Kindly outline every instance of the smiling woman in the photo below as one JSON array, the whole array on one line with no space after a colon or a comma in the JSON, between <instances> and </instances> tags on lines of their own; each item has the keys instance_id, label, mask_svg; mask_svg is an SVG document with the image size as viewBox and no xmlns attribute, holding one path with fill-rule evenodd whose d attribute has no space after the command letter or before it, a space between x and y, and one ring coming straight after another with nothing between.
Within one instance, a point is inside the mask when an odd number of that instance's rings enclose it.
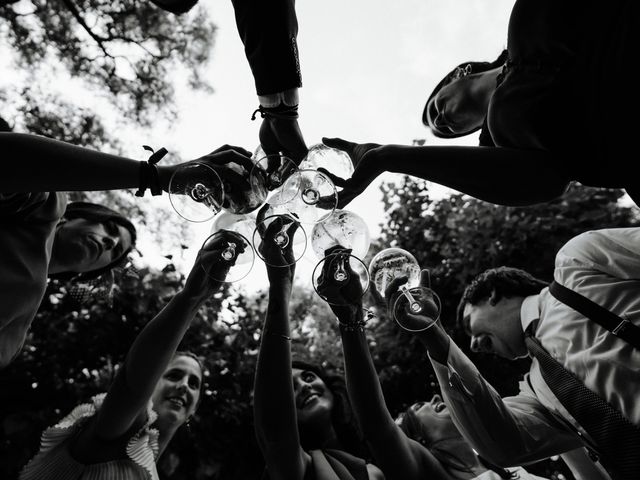
<instances>
[{"instance_id":1,"label":"smiling woman","mask_svg":"<svg viewBox=\"0 0 640 480\"><path fill-rule=\"evenodd\" d=\"M40 451L24 468L20 475L21 480L57 478L71 479L92 478L98 480L118 479L125 480L158 480L156 462L178 429L194 415L200 400L203 370L200 360L190 352L176 351L177 347L201 305L222 286L222 281L213 281L206 273L214 272L216 278L224 279L228 270L235 260L224 260L221 254L229 238L226 233L201 251L182 291L177 294L158 315L149 322L134 341L125 360L108 392L92 398L90 403L78 406L66 417L43 433Z\"/></svg>"},{"instance_id":2,"label":"smiling woman","mask_svg":"<svg viewBox=\"0 0 640 480\"><path fill-rule=\"evenodd\" d=\"M292 242L282 250L271 240L279 231L279 226L274 221L263 234L264 251L269 279L269 301L260 348L255 380L254 409L256 436L266 462L265 476L272 480L282 479L291 480L313 479L320 480L346 480L356 478L383 479L382 471L365 460L368 456L364 440L355 424L343 378L329 374L319 367L291 359L289 315L288 308L296 263L288 260L293 259ZM289 267L273 267L285 264Z\"/></svg>"}]
</instances>

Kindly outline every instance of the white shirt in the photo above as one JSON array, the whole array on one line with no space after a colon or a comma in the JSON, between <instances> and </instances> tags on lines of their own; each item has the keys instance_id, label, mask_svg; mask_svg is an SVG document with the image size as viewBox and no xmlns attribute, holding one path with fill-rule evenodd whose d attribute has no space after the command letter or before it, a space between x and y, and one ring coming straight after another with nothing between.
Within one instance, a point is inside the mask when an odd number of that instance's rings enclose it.
<instances>
[{"instance_id":1,"label":"white shirt","mask_svg":"<svg viewBox=\"0 0 640 480\"><path fill-rule=\"evenodd\" d=\"M558 401L542 378L537 360L533 359L531 370L521 383L519 395L502 399L482 377L470 360L451 342L447 365L432 361L455 424L478 452L489 460L499 465L525 464L593 443L587 434ZM552 297L546 288L540 294L529 297L522 303L521 316L523 331L533 320L540 320L535 335L551 355L583 381L585 385L610 403L636 425L640 425L640 404L637 399L640 388L640 352L608 331ZM640 326L640 228L621 228L587 232L570 240L557 254L554 277L557 282L583 295L611 311ZM587 459L581 449L564 458L578 479L609 478L606 473Z\"/></svg>"}]
</instances>

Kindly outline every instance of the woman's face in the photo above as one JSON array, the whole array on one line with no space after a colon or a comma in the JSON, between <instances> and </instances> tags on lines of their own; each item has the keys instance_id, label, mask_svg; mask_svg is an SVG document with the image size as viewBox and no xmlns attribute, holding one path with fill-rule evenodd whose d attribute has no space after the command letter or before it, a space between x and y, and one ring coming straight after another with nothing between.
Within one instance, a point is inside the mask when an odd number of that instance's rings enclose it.
<instances>
[{"instance_id":1,"label":"woman's face","mask_svg":"<svg viewBox=\"0 0 640 480\"><path fill-rule=\"evenodd\" d=\"M56 234L53 249L56 264L60 265L61 271L76 272L80 273L99 269L108 265L119 258L132 247L132 238L130 232L124 227L112 221L98 222L82 218L75 218L59 224Z\"/></svg>"},{"instance_id":2,"label":"woman's face","mask_svg":"<svg viewBox=\"0 0 640 480\"><path fill-rule=\"evenodd\" d=\"M175 423L182 424L195 412L200 396L200 390L202 379L202 372L199 364L194 358L180 354L173 359L157 384L152 397L153 408L164 423Z\"/></svg>"},{"instance_id":3,"label":"woman's face","mask_svg":"<svg viewBox=\"0 0 640 480\"><path fill-rule=\"evenodd\" d=\"M472 74L452 81L443 87L429 102L427 116L430 127L446 135L456 134L461 135L471 132L481 127L487 112L486 101L478 93L477 75Z\"/></svg>"},{"instance_id":4,"label":"woman's face","mask_svg":"<svg viewBox=\"0 0 640 480\"><path fill-rule=\"evenodd\" d=\"M452 420L448 409L439 395L434 395L429 402L420 402L416 403L410 407L424 427L428 443L432 443L453 437L461 437Z\"/></svg>"},{"instance_id":5,"label":"woman's face","mask_svg":"<svg viewBox=\"0 0 640 480\"><path fill-rule=\"evenodd\" d=\"M334 404L334 396L323 380L312 371L293 368L292 372L294 392L294 396L297 412L298 423L302 426L308 423L331 421L331 414Z\"/></svg>"}]
</instances>

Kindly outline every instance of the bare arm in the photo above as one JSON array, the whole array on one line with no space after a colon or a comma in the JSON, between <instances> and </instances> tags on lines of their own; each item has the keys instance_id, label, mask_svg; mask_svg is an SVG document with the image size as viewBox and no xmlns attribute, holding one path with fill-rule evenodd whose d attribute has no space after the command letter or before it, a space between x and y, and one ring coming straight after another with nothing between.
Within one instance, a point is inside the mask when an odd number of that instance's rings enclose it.
<instances>
[{"instance_id":1,"label":"bare arm","mask_svg":"<svg viewBox=\"0 0 640 480\"><path fill-rule=\"evenodd\" d=\"M256 371L254 397L254 410L256 434L268 468L270 479L302 480L310 457L301 448L299 436L291 370L289 311L288 307L295 270L295 266L287 267L267 267L270 282L269 293L269 302L265 321ZM277 219L267 230L263 242L265 258L270 259L283 253L276 247L272 237L277 230ZM274 260L269 263L285 264L282 260Z\"/></svg>"},{"instance_id":2,"label":"bare arm","mask_svg":"<svg viewBox=\"0 0 640 480\"><path fill-rule=\"evenodd\" d=\"M146 406L153 393L155 386L170 362L183 336L199 308L210 295L219 289L221 284L208 276L204 269L218 272L215 278L223 278L230 264L221 260L222 244L220 240L205 251L200 252L183 290L174 296L164 309L149 322L136 338L129 351L123 366L109 390L97 417L92 434L104 440L116 439L128 431L131 426L144 421Z\"/></svg>"},{"instance_id":3,"label":"bare arm","mask_svg":"<svg viewBox=\"0 0 640 480\"><path fill-rule=\"evenodd\" d=\"M90 191L137 188L140 183L140 161L116 155L109 154L36 135L13 133L0 133L0 151L2 166L2 175L0 175L0 192ZM250 159L251 153L240 147L225 145L196 160L209 165L224 177L223 171L215 167L230 163L236 163L251 171L253 165ZM177 166L173 165L162 166L158 166L160 187L167 192L170 178Z\"/></svg>"},{"instance_id":4,"label":"bare arm","mask_svg":"<svg viewBox=\"0 0 640 480\"><path fill-rule=\"evenodd\" d=\"M7 192L38 191L65 191L122 189L138 187L139 182L139 162L128 158L104 153L37 135L14 133L0 133L0 146L3 174L0 178L0 191Z\"/></svg>"},{"instance_id":5,"label":"bare arm","mask_svg":"<svg viewBox=\"0 0 640 480\"><path fill-rule=\"evenodd\" d=\"M386 406L382 391L369 350L365 333L359 330L350 331L341 326L340 330L342 338L348 394L358 422L374 456L376 465L380 467L387 479L412 479L421 480L425 478L449 478L438 461L426 448L406 436L395 423ZM348 323L349 319L341 318L341 323ZM362 312L361 308L355 312Z\"/></svg>"},{"instance_id":6,"label":"bare arm","mask_svg":"<svg viewBox=\"0 0 640 480\"><path fill-rule=\"evenodd\" d=\"M342 208L363 191L376 177L385 172L405 174L431 181L488 202L504 205L519 206L549 201L563 193L570 179L567 173L558 168L558 163L548 151L497 147L461 146L414 146L365 144L361 146L339 139L325 139L324 143L344 150L349 153L356 167L353 176L345 182L337 179L336 184L344 188L338 206ZM361 148L368 145L368 149Z\"/></svg>"}]
</instances>

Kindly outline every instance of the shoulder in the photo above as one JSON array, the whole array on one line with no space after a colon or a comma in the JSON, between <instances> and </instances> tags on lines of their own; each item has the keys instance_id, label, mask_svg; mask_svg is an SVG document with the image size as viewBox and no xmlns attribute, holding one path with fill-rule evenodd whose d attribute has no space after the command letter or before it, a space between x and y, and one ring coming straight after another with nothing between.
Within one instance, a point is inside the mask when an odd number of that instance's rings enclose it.
<instances>
[{"instance_id":1,"label":"shoulder","mask_svg":"<svg viewBox=\"0 0 640 480\"><path fill-rule=\"evenodd\" d=\"M567 267L580 266L592 269L596 269L622 261L626 259L632 262L640 257L640 228L616 228L587 231L572 238L557 252L555 263L557 267Z\"/></svg>"}]
</instances>

